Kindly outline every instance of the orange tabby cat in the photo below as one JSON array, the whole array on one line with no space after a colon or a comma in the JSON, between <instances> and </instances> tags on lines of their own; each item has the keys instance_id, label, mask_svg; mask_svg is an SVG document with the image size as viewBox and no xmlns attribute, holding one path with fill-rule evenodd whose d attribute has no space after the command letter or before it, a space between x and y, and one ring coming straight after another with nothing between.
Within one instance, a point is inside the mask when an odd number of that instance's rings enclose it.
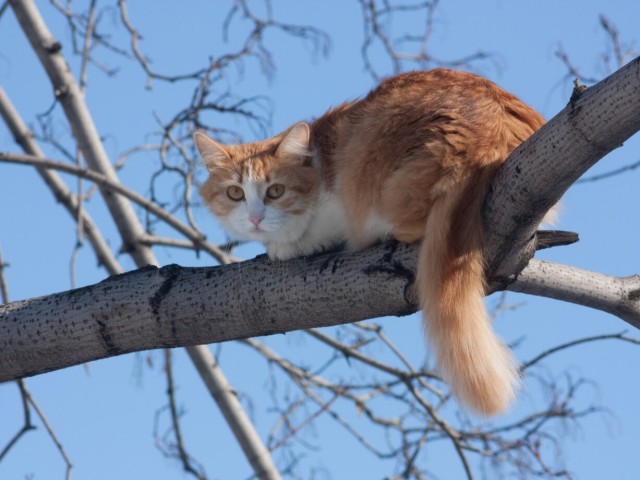
<instances>
[{"instance_id":1,"label":"orange tabby cat","mask_svg":"<svg viewBox=\"0 0 640 480\"><path fill-rule=\"evenodd\" d=\"M435 349L439 369L457 398L480 414L491 415L504 411L514 398L519 378L518 367L508 348L494 334L484 304L483 226L480 209L494 174L510 153L545 122L537 112L491 82L473 74L442 69L408 73L387 79L362 100L344 103L310 123L298 123L281 134L261 142L224 146L197 132L194 140L211 176L201 189L202 198L225 227L238 237L263 242L271 258L283 260L323 250L345 241L351 250L360 250L389 237L405 242L422 240L417 273L417 287L428 337Z\"/></svg>"}]
</instances>

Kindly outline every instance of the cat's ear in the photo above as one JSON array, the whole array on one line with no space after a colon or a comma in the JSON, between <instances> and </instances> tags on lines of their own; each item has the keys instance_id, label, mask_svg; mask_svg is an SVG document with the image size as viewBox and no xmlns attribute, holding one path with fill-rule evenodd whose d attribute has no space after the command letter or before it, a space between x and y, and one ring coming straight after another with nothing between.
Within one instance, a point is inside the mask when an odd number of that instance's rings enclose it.
<instances>
[{"instance_id":1,"label":"cat's ear","mask_svg":"<svg viewBox=\"0 0 640 480\"><path fill-rule=\"evenodd\" d=\"M202 132L196 132L194 135L194 142L208 170L218 167L225 164L228 164L231 160L228 149L223 145L211 139Z\"/></svg>"},{"instance_id":2,"label":"cat's ear","mask_svg":"<svg viewBox=\"0 0 640 480\"><path fill-rule=\"evenodd\" d=\"M310 137L311 135L309 125L303 121L293 126L285 133L276 153L279 156L289 156L304 157L313 156L310 147Z\"/></svg>"}]
</instances>

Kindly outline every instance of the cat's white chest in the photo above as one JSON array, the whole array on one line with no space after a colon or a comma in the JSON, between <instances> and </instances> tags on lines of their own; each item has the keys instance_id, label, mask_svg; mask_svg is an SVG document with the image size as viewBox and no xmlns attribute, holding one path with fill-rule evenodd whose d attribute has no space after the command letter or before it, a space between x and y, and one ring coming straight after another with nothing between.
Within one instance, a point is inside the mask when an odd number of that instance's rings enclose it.
<instances>
[{"instance_id":1,"label":"cat's white chest","mask_svg":"<svg viewBox=\"0 0 640 480\"><path fill-rule=\"evenodd\" d=\"M331 246L330 244L344 241L346 234L346 215L341 201L333 193L325 192L321 192L314 217L305 236L308 236L310 244L314 242L323 247L327 247Z\"/></svg>"},{"instance_id":2,"label":"cat's white chest","mask_svg":"<svg viewBox=\"0 0 640 480\"><path fill-rule=\"evenodd\" d=\"M309 213L310 219L307 227L303 234L295 242L275 242L266 245L269 256L275 258L283 260L300 256L308 255L332 248L346 240L346 216L342 204L332 192L321 191L313 208Z\"/></svg>"}]
</instances>

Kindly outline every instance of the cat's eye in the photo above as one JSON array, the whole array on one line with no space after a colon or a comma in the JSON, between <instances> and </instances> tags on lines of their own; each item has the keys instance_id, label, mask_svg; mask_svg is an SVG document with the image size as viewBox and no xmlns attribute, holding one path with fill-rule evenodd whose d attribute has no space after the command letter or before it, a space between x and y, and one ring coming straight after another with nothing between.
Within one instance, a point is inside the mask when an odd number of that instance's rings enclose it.
<instances>
[{"instance_id":1,"label":"cat's eye","mask_svg":"<svg viewBox=\"0 0 640 480\"><path fill-rule=\"evenodd\" d=\"M274 184L270 186L269 186L266 192L267 197L271 199L275 199L279 198L284 194L285 190L285 186L281 184Z\"/></svg>"},{"instance_id":2,"label":"cat's eye","mask_svg":"<svg viewBox=\"0 0 640 480\"><path fill-rule=\"evenodd\" d=\"M244 192L242 188L238 186L230 186L227 190L227 196L232 200L236 201L240 201L244 199Z\"/></svg>"}]
</instances>

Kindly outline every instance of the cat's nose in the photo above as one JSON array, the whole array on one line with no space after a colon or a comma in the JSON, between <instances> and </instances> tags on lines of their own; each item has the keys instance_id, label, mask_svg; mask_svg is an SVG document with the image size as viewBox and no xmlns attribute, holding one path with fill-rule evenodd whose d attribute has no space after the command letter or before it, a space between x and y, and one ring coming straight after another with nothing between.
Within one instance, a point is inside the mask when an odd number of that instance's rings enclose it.
<instances>
[{"instance_id":1,"label":"cat's nose","mask_svg":"<svg viewBox=\"0 0 640 480\"><path fill-rule=\"evenodd\" d=\"M264 216L261 214L255 213L257 214L251 214L249 217L249 219L253 225L257 228L262 220L263 220Z\"/></svg>"}]
</instances>

